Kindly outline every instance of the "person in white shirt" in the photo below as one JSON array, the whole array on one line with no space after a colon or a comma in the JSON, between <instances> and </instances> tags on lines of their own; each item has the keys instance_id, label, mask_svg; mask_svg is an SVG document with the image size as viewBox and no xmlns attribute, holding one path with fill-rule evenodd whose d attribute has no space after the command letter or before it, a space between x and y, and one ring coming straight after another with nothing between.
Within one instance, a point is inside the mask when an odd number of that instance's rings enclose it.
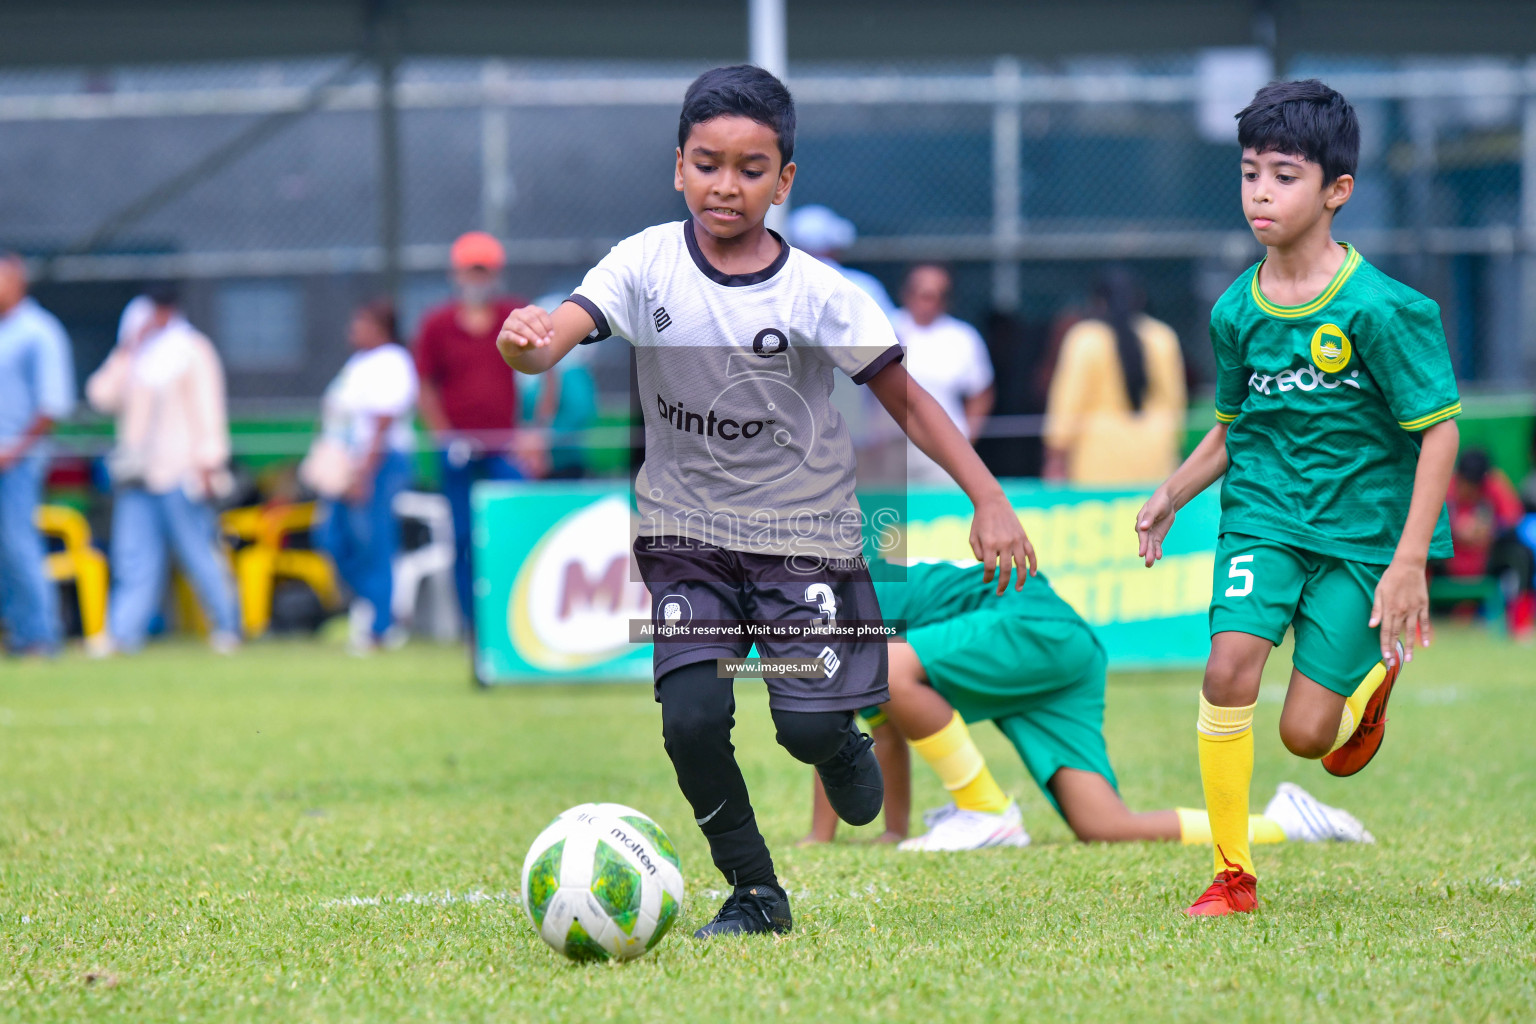
<instances>
[{"instance_id":1,"label":"person in white shirt","mask_svg":"<svg viewBox=\"0 0 1536 1024\"><path fill-rule=\"evenodd\" d=\"M121 318L117 347L86 383L87 398L96 411L116 415L115 445L108 464L114 490L111 550L112 589L108 613L108 638L92 643L93 655L135 651L143 645L151 622L162 601L171 554L191 584L212 625L210 644L223 654L239 646L238 604L228 563L220 547L216 501L230 493L231 483L226 466L231 454L223 370L215 346L180 313L174 285L158 285L129 303Z\"/></svg>"},{"instance_id":2,"label":"person in white shirt","mask_svg":"<svg viewBox=\"0 0 1536 1024\"><path fill-rule=\"evenodd\" d=\"M935 399L967 438L975 442L995 401L994 372L985 343L975 328L946 312L952 284L948 272L938 265L920 264L910 270L901 294L902 307L893 318L894 329L905 351L904 361L910 375ZM909 442L907 446L907 481L924 484L947 483L951 480L941 467Z\"/></svg>"},{"instance_id":3,"label":"person in white shirt","mask_svg":"<svg viewBox=\"0 0 1536 1024\"><path fill-rule=\"evenodd\" d=\"M322 501L316 528L316 543L332 557L339 574L360 600L371 606L371 626L366 636L353 639L358 650L380 647L392 633L392 565L399 546L399 526L392 509L393 498L410 483L415 440L411 417L418 397L418 379L412 356L396 340L396 312L386 299L361 307L350 322L350 343L355 350L325 392L322 402L324 434L348 453L346 478L338 496Z\"/></svg>"},{"instance_id":4,"label":"person in white shirt","mask_svg":"<svg viewBox=\"0 0 1536 1024\"><path fill-rule=\"evenodd\" d=\"M889 318L895 314L896 308L884 286L874 275L843 265L838 257L856 241L857 231L853 223L824 205L813 204L796 208L787 218L786 229L787 241L838 272L844 278L871 297Z\"/></svg>"},{"instance_id":5,"label":"person in white shirt","mask_svg":"<svg viewBox=\"0 0 1536 1024\"><path fill-rule=\"evenodd\" d=\"M838 257L856 241L857 230L853 222L824 205L810 204L795 208L785 221L786 241L835 271L847 281L874 300L888 320L895 316L896 307L882 282L872 274L844 265ZM885 476L878 461L886 451L899 450L904 439L869 392L840 375L836 380L831 398L832 406L844 419L857 450L861 452L860 472L877 477ZM869 452L872 461L864 462L863 452Z\"/></svg>"}]
</instances>

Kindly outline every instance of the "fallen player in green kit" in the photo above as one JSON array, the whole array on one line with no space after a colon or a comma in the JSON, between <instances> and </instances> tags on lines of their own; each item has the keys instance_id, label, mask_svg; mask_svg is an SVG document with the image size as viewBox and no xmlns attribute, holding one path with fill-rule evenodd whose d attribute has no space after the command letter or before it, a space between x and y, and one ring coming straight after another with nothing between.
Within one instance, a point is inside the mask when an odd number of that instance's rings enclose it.
<instances>
[{"instance_id":1,"label":"fallen player in green kit","mask_svg":"<svg viewBox=\"0 0 1536 1024\"><path fill-rule=\"evenodd\" d=\"M1103 736L1107 658L1091 627L1037 574L1024 589L1000 594L982 582L983 566L944 562L910 564L905 582L876 582L879 605L886 620L905 620L905 637L889 643L889 703L865 712L866 721L885 719L936 772L954 803L924 816L928 832L899 844L907 851L949 851L1029 844L1018 805L1001 790L970 736L966 723L991 719L1016 748L1025 767L1080 841L1179 840L1187 844L1212 842L1206 811L1185 808L1134 813L1121 799ZM1323 804L1297 786L1283 782L1263 814L1249 818L1253 842L1312 841L1374 841L1368 831L1349 813ZM886 811L887 837L906 823L906 787L888 784ZM817 791L810 842L831 841L837 819Z\"/></svg>"}]
</instances>

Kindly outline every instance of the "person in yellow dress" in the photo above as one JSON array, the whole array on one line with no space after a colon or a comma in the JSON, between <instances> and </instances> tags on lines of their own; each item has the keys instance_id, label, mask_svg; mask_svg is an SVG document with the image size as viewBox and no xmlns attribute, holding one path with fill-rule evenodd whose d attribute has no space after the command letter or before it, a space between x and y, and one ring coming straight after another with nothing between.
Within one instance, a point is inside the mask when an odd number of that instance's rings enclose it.
<instances>
[{"instance_id":1,"label":"person in yellow dress","mask_svg":"<svg viewBox=\"0 0 1536 1024\"><path fill-rule=\"evenodd\" d=\"M1071 328L1064 337L1049 392L1045 428L1045 479L1092 485L1134 484L1159 480L1177 466L1182 452L1186 406L1185 370L1178 339L1171 327L1145 314L1143 293L1129 271L1115 266L1104 273L1096 285L1092 315Z\"/></svg>"}]
</instances>

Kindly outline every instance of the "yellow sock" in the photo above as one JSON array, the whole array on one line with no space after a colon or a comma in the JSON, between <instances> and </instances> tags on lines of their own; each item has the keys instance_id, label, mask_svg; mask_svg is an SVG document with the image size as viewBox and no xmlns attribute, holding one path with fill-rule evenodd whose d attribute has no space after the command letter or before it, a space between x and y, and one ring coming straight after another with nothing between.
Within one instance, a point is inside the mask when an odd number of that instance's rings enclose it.
<instances>
[{"instance_id":1,"label":"yellow sock","mask_svg":"<svg viewBox=\"0 0 1536 1024\"><path fill-rule=\"evenodd\" d=\"M999 814L1007 808L1009 801L990 773L980 752L975 745L961 716L956 711L948 725L930 736L912 742L911 746L933 769L960 809Z\"/></svg>"},{"instance_id":2,"label":"yellow sock","mask_svg":"<svg viewBox=\"0 0 1536 1024\"><path fill-rule=\"evenodd\" d=\"M1204 810L1189 808L1175 808L1179 820L1181 843L1185 845L1203 845L1213 843L1209 817ZM1251 814L1249 818L1249 842L1259 844L1284 842L1287 838L1278 823L1262 814Z\"/></svg>"},{"instance_id":3,"label":"yellow sock","mask_svg":"<svg viewBox=\"0 0 1536 1024\"><path fill-rule=\"evenodd\" d=\"M1214 847L1214 863L1217 874L1228 869L1229 863L1250 874L1254 873L1249 840L1249 800L1254 758L1252 727L1255 704L1244 707L1218 707L1209 703L1201 694L1197 732L1200 769Z\"/></svg>"},{"instance_id":4,"label":"yellow sock","mask_svg":"<svg viewBox=\"0 0 1536 1024\"><path fill-rule=\"evenodd\" d=\"M1251 843L1266 844L1279 843L1287 841L1287 837L1278 823L1265 815L1251 815L1249 819L1249 834Z\"/></svg>"},{"instance_id":5,"label":"yellow sock","mask_svg":"<svg viewBox=\"0 0 1536 1024\"><path fill-rule=\"evenodd\" d=\"M1366 705L1385 678L1387 670L1385 663L1378 662L1346 700L1338 733L1330 753L1339 749L1353 734L1360 720Z\"/></svg>"}]
</instances>

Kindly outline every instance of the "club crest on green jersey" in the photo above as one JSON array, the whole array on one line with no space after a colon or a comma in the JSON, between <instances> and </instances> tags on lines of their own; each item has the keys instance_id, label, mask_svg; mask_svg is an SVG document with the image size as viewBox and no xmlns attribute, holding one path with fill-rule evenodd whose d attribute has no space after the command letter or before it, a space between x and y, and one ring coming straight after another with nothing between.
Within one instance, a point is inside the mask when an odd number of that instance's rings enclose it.
<instances>
[{"instance_id":1,"label":"club crest on green jersey","mask_svg":"<svg viewBox=\"0 0 1536 1024\"><path fill-rule=\"evenodd\" d=\"M1310 352L1313 363L1321 370L1327 373L1336 374L1343 370L1350 362L1352 355L1352 348L1350 340L1336 324L1326 323L1316 329L1311 338Z\"/></svg>"}]
</instances>

